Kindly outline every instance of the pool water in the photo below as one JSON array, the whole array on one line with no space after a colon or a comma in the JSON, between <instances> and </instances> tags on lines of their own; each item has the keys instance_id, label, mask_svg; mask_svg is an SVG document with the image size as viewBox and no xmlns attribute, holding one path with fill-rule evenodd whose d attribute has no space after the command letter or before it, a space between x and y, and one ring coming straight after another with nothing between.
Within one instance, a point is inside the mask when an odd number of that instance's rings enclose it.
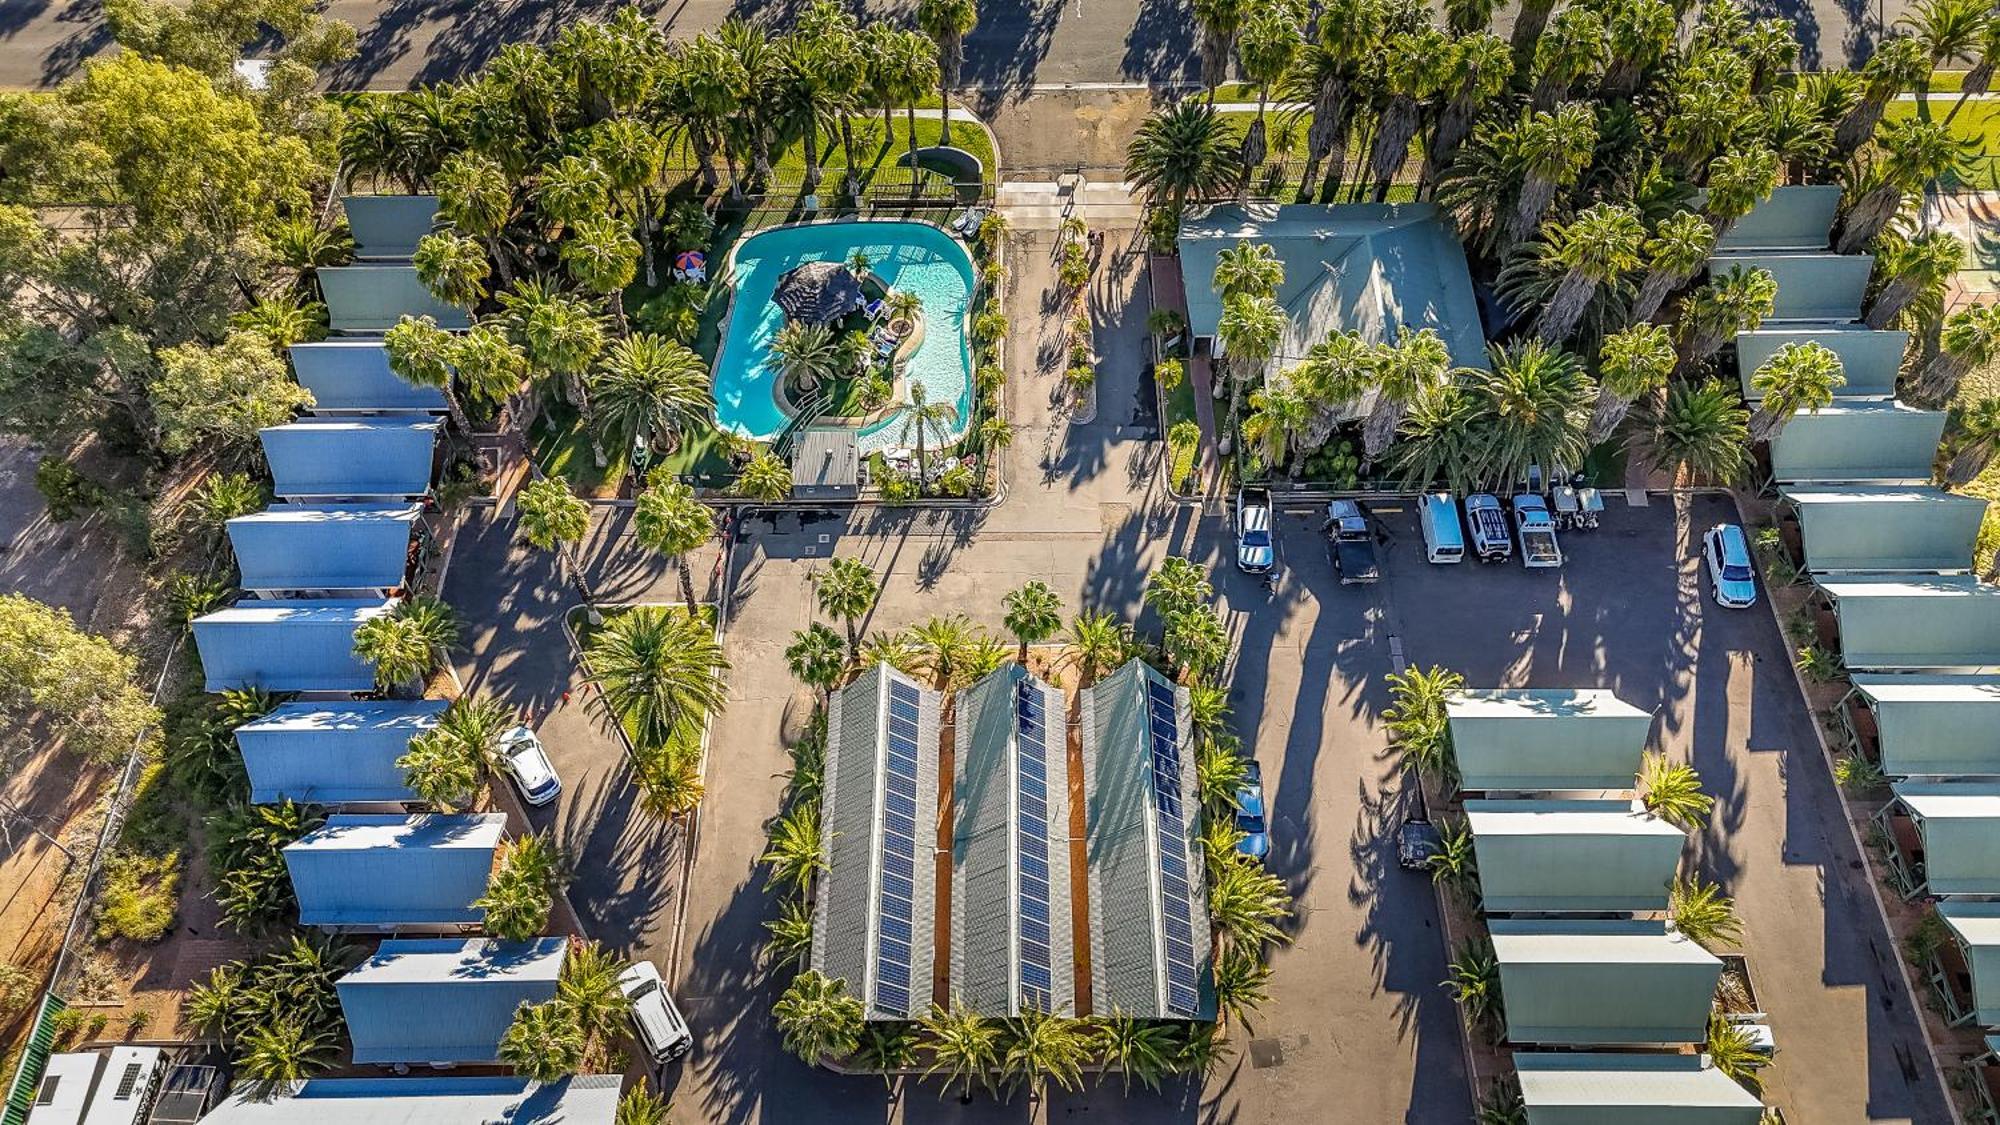
<instances>
[{"instance_id":1,"label":"pool water","mask_svg":"<svg viewBox=\"0 0 2000 1125\"><path fill-rule=\"evenodd\" d=\"M928 401L953 404L956 414L944 428L946 444L961 438L971 405L970 353L964 320L975 277L969 253L947 233L926 224L897 221L851 221L776 228L758 233L738 243L733 255L734 306L714 371L714 393L718 426L753 440L776 439L789 420L773 396L781 374L768 346L786 319L770 298L780 277L800 263L825 260L846 261L858 250L868 257L872 273L891 289L914 291L922 300L923 338L901 367L905 378L926 385ZM906 435L903 409L860 431L858 446L863 456L894 446L915 444L914 430Z\"/></svg>"}]
</instances>

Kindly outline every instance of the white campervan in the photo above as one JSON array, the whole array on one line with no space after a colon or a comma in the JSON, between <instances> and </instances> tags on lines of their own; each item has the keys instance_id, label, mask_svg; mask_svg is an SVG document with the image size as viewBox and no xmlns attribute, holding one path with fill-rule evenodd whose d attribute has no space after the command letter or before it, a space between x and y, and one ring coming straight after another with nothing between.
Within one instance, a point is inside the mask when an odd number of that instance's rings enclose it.
<instances>
[{"instance_id":1,"label":"white campervan","mask_svg":"<svg viewBox=\"0 0 2000 1125\"><path fill-rule=\"evenodd\" d=\"M1434 564L1449 564L1462 562L1465 551L1465 541L1456 503L1450 493L1438 492L1423 495L1420 504L1420 520L1428 561Z\"/></svg>"}]
</instances>

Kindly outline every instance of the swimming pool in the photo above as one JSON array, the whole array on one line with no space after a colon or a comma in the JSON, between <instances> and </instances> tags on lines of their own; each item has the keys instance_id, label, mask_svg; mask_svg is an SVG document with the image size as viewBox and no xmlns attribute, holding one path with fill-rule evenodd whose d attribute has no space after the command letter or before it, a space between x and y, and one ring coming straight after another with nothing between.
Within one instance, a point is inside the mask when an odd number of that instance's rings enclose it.
<instances>
[{"instance_id":1,"label":"swimming pool","mask_svg":"<svg viewBox=\"0 0 2000 1125\"><path fill-rule=\"evenodd\" d=\"M927 224L899 221L848 221L774 228L753 235L737 244L732 256L734 306L715 367L714 394L718 426L753 440L767 441L778 437L789 419L773 395L780 376L768 346L786 318L770 298L781 275L803 262L847 260L858 250L868 257L872 273L890 288L913 291L922 298L923 337L903 366L904 376L925 385L929 401L954 404L956 416L946 428L949 442L961 437L971 404L970 355L964 319L973 284L973 265L965 248L943 231ZM902 409L861 430L857 444L863 455L915 441L904 436Z\"/></svg>"}]
</instances>

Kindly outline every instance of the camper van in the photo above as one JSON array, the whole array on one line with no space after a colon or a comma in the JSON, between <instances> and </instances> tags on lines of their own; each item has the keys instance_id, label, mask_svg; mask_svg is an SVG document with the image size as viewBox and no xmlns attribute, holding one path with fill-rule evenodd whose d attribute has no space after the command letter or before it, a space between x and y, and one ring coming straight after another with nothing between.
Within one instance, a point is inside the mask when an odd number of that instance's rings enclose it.
<instances>
[{"instance_id":1,"label":"camper van","mask_svg":"<svg viewBox=\"0 0 2000 1125\"><path fill-rule=\"evenodd\" d=\"M1427 494L1421 499L1420 520L1428 561L1434 564L1453 564L1463 561L1465 548L1463 532L1456 503L1449 493L1440 492Z\"/></svg>"}]
</instances>

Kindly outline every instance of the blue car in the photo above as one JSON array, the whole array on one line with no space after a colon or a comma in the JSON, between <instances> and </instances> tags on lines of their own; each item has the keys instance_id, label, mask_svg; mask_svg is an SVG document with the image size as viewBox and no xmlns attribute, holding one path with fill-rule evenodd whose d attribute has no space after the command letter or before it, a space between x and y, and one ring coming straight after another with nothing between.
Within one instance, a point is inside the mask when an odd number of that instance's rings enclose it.
<instances>
[{"instance_id":1,"label":"blue car","mask_svg":"<svg viewBox=\"0 0 2000 1125\"><path fill-rule=\"evenodd\" d=\"M1742 529L1739 525L1726 523L1713 527L1704 536L1704 558L1714 599L1720 607L1735 609L1748 608L1756 603L1757 590L1750 552Z\"/></svg>"},{"instance_id":2,"label":"blue car","mask_svg":"<svg viewBox=\"0 0 2000 1125\"><path fill-rule=\"evenodd\" d=\"M1260 860L1268 854L1270 843L1266 825L1265 803L1259 763L1252 759L1247 763L1248 769L1246 780L1236 791L1235 827L1244 835L1237 846L1239 854Z\"/></svg>"}]
</instances>

